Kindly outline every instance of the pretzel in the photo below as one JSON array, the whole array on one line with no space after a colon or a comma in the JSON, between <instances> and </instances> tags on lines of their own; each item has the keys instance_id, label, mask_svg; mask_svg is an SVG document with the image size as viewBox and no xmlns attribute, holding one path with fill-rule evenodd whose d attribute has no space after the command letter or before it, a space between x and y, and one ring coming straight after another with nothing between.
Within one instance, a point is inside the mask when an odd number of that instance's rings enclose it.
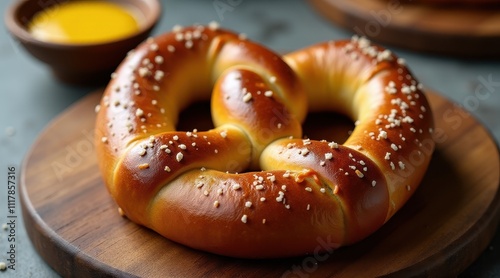
<instances>
[{"instance_id":1,"label":"pretzel","mask_svg":"<svg viewBox=\"0 0 500 278\"><path fill-rule=\"evenodd\" d=\"M431 135L433 125L432 114L421 86L411 74L402 60L389 51L362 38L321 43L289 54L283 57L242 36L211 24L207 26L174 27L173 31L148 40L136 48L117 69L97 107L96 144L99 166L107 188L123 215L135 223L149 228L169 239L193 248L227 256L246 258L275 258L317 253L357 242L373 233L392 217L416 190L426 171L434 148ZM346 114L357 124L344 144L304 138L301 125L309 111L335 111ZM210 99L214 128L207 131L176 131L179 112L195 101Z\"/></svg>"}]
</instances>

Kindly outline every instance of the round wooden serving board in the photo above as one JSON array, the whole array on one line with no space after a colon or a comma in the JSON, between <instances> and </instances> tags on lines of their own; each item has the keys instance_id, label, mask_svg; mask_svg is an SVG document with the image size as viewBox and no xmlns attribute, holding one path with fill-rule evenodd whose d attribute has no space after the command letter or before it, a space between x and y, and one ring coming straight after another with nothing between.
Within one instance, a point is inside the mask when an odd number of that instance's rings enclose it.
<instances>
[{"instance_id":1,"label":"round wooden serving board","mask_svg":"<svg viewBox=\"0 0 500 278\"><path fill-rule=\"evenodd\" d=\"M428 5L399 0L309 0L312 6L321 14L333 22L349 31L376 41L416 51L423 51L438 54L471 58L500 58L500 5L495 5L479 7L479 4L469 7L453 4L438 6Z\"/></svg>"},{"instance_id":2,"label":"round wooden serving board","mask_svg":"<svg viewBox=\"0 0 500 278\"><path fill-rule=\"evenodd\" d=\"M117 209L102 182L97 165L92 138L95 117L94 108L101 95L98 91L84 98L59 116L41 134L24 161L21 176L21 200L26 229L34 246L46 262L64 277L73 276L93 277L100 276L183 277L303 277L350 277L391 275L408 277L416 275L451 276L462 271L482 253L494 235L500 218L500 166L497 146L483 126L462 109L434 93L428 93L436 120L435 134L438 145L429 169L419 189L406 205L383 227L367 239L352 246L340 248L332 253L277 260L250 260L229 258L193 250L168 240L119 216Z\"/></svg>"}]
</instances>

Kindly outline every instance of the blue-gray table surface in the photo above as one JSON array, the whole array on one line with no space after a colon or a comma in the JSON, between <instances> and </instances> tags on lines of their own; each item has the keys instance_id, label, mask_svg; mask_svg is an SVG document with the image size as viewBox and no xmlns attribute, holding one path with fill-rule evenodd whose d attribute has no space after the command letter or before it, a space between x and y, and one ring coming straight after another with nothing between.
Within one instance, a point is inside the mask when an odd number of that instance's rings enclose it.
<instances>
[{"instance_id":1,"label":"blue-gray table surface","mask_svg":"<svg viewBox=\"0 0 500 278\"><path fill-rule=\"evenodd\" d=\"M95 88L76 87L62 84L53 78L45 66L31 58L10 36L4 25L0 30L0 181L0 224L7 223L7 185L8 167L15 167L18 177L22 161L31 145L46 125L66 108L80 99ZM207 23L214 20L220 22L221 26L245 33L249 38L260 42L277 51L294 50L318 42L333 39L349 38L353 33L354 27L350 30L339 28L317 14L307 2L302 0L284 1L245 0L231 1L227 0L195 1L168 0L163 2L163 16L153 34L158 34L171 29L174 24L189 25L195 23ZM478 118L491 132L497 143L500 138L500 125L498 108L500 108L500 61L480 61L432 55L414 52L389 46L392 50L405 59L416 76L426 86L435 90L465 108ZM0 277L57 277L57 275L34 250L22 224L22 214L18 211L16 234L16 270L7 270L0 273ZM500 277L500 230L486 250L461 276L465 277ZM8 233L2 229L0 233L0 262L8 262ZM12 1L0 1L0 11L3 16ZM19 199L15 207L20 210Z\"/></svg>"}]
</instances>

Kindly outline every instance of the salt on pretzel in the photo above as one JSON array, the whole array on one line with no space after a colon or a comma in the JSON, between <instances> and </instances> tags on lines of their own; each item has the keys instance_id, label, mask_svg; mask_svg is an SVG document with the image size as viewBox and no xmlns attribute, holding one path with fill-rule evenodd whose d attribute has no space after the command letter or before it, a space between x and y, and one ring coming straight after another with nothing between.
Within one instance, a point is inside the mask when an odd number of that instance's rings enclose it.
<instances>
[{"instance_id":1,"label":"salt on pretzel","mask_svg":"<svg viewBox=\"0 0 500 278\"><path fill-rule=\"evenodd\" d=\"M96 146L100 168L108 190L126 217L136 223L150 228L169 239L194 248L222 255L247 258L265 258L293 256L325 251L319 241L328 242L328 248L351 244L365 238L383 225L407 200L417 188L424 175L434 148L431 136L433 123L431 111L420 86L400 59L390 52L362 38L318 44L281 57L266 48L212 24L208 26L175 27L173 31L144 42L120 65L106 89L98 108L96 126ZM308 112L324 110L344 113L356 121L356 127L345 144L303 138L301 125ZM191 102L210 98L215 129L206 131L175 131L179 112Z\"/></svg>"}]
</instances>

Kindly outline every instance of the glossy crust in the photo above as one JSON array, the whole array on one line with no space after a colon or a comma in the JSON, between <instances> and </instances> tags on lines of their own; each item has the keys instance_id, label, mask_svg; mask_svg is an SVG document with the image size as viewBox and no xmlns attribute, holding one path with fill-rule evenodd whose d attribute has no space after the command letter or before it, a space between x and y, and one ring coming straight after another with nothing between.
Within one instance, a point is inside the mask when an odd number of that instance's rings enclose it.
<instances>
[{"instance_id":1,"label":"glossy crust","mask_svg":"<svg viewBox=\"0 0 500 278\"><path fill-rule=\"evenodd\" d=\"M251 258L286 257L320 252L359 241L380 228L407 200L417 188L428 166L434 147L431 137L433 121L429 106L419 84L405 66L403 61L388 51L362 38L318 44L282 57L253 42L213 25L181 28L147 41L138 47L120 66L106 90L98 109L96 128L96 146L100 168L107 188L123 212L130 220L150 228L170 239L194 248L228 256ZM331 110L347 114L358 124L345 144L303 138L301 124L308 110ZM215 129L207 131L175 131L179 111L198 99L211 99L212 115Z\"/></svg>"}]
</instances>

